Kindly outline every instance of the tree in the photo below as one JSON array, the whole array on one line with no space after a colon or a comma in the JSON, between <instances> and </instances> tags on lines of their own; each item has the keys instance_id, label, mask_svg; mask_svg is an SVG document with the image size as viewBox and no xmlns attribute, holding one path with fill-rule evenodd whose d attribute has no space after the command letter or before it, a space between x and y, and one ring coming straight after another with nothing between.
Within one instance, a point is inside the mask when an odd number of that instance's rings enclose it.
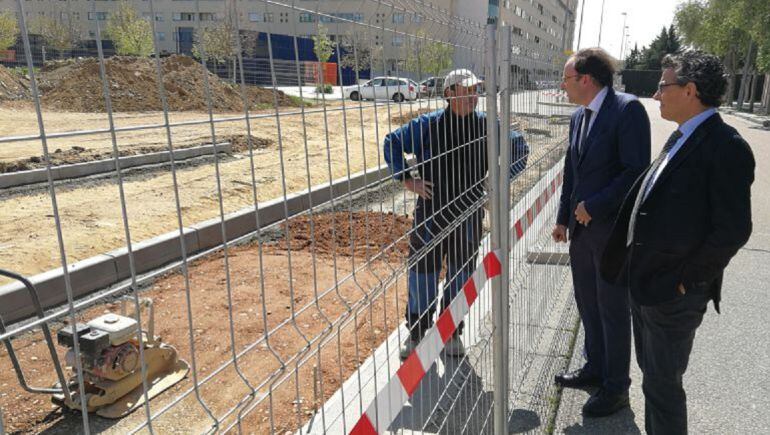
<instances>
[{"instance_id":1,"label":"tree","mask_svg":"<svg viewBox=\"0 0 770 435\"><path fill-rule=\"evenodd\" d=\"M666 42L665 50L666 54L673 53L677 53L681 51L682 44L681 39L675 30L674 24L671 24L668 30L668 36Z\"/></svg>"},{"instance_id":2,"label":"tree","mask_svg":"<svg viewBox=\"0 0 770 435\"><path fill-rule=\"evenodd\" d=\"M226 9L227 13L224 18L215 24L203 28L196 32L193 47L193 55L199 58L204 58L204 52L206 61L212 61L217 65L224 63L227 67L227 76L235 84L238 58L239 42L236 38L240 36L240 47L241 53L249 53L253 55L258 37L258 32L245 30L239 30L233 1L229 1Z\"/></svg>"},{"instance_id":3,"label":"tree","mask_svg":"<svg viewBox=\"0 0 770 435\"><path fill-rule=\"evenodd\" d=\"M452 66L452 56L454 51L452 46L448 44L436 41L428 41L423 32L419 32L412 45L410 50L407 52L405 69L414 73L419 73L422 75L435 76Z\"/></svg>"},{"instance_id":4,"label":"tree","mask_svg":"<svg viewBox=\"0 0 770 435\"><path fill-rule=\"evenodd\" d=\"M678 7L675 16L676 25L686 44L723 57L729 74L728 89L727 94L731 101L734 94L737 74L741 64L746 80L742 81L739 97L743 97L748 91L749 81L748 74L755 70L767 72L770 68L770 48L770 30L767 23L770 18L770 4L765 0L692 0ZM770 106L770 95L766 94L764 106ZM742 105L743 98L739 98L739 109ZM765 77L770 80L770 73Z\"/></svg>"},{"instance_id":5,"label":"tree","mask_svg":"<svg viewBox=\"0 0 770 435\"><path fill-rule=\"evenodd\" d=\"M383 47L375 43L368 33L354 33L348 35L340 40L339 44L342 52L340 59L340 66L344 68L350 68L357 72L360 72L369 69L375 70L383 65Z\"/></svg>"},{"instance_id":6,"label":"tree","mask_svg":"<svg viewBox=\"0 0 770 435\"><path fill-rule=\"evenodd\" d=\"M65 15L53 13L60 17L59 19L43 16L36 17L30 21L29 28L31 33L40 35L47 46L57 51L59 55L75 47L81 38L80 32L68 17L68 14Z\"/></svg>"},{"instance_id":7,"label":"tree","mask_svg":"<svg viewBox=\"0 0 770 435\"><path fill-rule=\"evenodd\" d=\"M651 70L659 70L661 67L661 60L666 54L675 53L679 48L678 38L675 35L672 41L672 35L666 27L663 27L660 34L653 40L647 48L643 48L640 57L642 69Z\"/></svg>"},{"instance_id":8,"label":"tree","mask_svg":"<svg viewBox=\"0 0 770 435\"><path fill-rule=\"evenodd\" d=\"M1 13L0 14L0 50L6 50L15 44L19 32L18 25L14 16L11 12L6 11Z\"/></svg>"},{"instance_id":9,"label":"tree","mask_svg":"<svg viewBox=\"0 0 770 435\"><path fill-rule=\"evenodd\" d=\"M235 44L235 30L230 20L225 20L212 26L206 27L200 30L196 35L196 39L193 45L193 53L196 57L203 58L205 53L205 59L219 63L228 62L237 56L237 50Z\"/></svg>"},{"instance_id":10,"label":"tree","mask_svg":"<svg viewBox=\"0 0 770 435\"><path fill-rule=\"evenodd\" d=\"M635 47L631 50L629 54L625 60L625 69L639 69L637 67L640 61L641 52L638 47L638 44L635 44Z\"/></svg>"},{"instance_id":11,"label":"tree","mask_svg":"<svg viewBox=\"0 0 770 435\"><path fill-rule=\"evenodd\" d=\"M117 54L122 55L146 57L153 53L153 41L152 28L149 21L140 17L128 1L123 1L110 17L106 28L106 32L115 44Z\"/></svg>"},{"instance_id":12,"label":"tree","mask_svg":"<svg viewBox=\"0 0 770 435\"><path fill-rule=\"evenodd\" d=\"M334 52L334 47L332 42L328 36L328 30L323 26L319 25L317 35L312 36L314 53L321 64L328 62ZM331 93L331 86L326 87L323 75L324 68L322 64L318 76L318 83L317 90L326 93Z\"/></svg>"}]
</instances>

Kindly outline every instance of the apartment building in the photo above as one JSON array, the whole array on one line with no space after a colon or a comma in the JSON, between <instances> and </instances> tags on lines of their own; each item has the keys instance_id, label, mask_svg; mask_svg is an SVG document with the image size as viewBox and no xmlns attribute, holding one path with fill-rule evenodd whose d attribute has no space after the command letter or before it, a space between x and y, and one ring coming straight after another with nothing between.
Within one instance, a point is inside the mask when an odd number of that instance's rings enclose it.
<instances>
[{"instance_id":1,"label":"apartment building","mask_svg":"<svg viewBox=\"0 0 770 435\"><path fill-rule=\"evenodd\" d=\"M193 46L193 36L197 28L215 25L232 17L228 11L235 10L239 29L246 31L305 37L316 35L323 26L333 41L343 37L352 38L374 47L379 47L389 69L396 69L398 61L417 36L455 43L454 64L478 69L482 60L481 53L488 0L412 0L408 1L344 0L291 0L267 2L262 0L198 0L153 0L155 27L160 50L169 53L190 53ZM543 71L561 67L565 57L565 49L572 46L577 0L500 0L500 20L512 26L514 33L512 49L515 61L521 68ZM110 15L118 8L119 0L22 0L22 5L28 21L44 16L70 27L83 40L94 40L98 24L105 26ZM150 2L146 0L128 0L143 17L150 19ZM16 0L0 0L0 9L19 13Z\"/></svg>"}]
</instances>

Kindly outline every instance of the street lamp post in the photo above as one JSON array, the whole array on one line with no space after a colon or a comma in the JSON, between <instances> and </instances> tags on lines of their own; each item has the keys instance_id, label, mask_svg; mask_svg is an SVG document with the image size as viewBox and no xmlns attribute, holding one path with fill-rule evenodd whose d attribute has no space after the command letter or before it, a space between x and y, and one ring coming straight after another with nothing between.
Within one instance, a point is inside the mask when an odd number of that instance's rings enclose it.
<instances>
[{"instance_id":1,"label":"street lamp post","mask_svg":"<svg viewBox=\"0 0 770 435\"><path fill-rule=\"evenodd\" d=\"M583 20L583 14L586 0L583 0L582 2L580 18L579 32L578 37L576 50L580 50L580 45L582 32Z\"/></svg>"},{"instance_id":2,"label":"street lamp post","mask_svg":"<svg viewBox=\"0 0 770 435\"><path fill-rule=\"evenodd\" d=\"M624 36L624 40L625 42L624 44L623 53L622 57L625 58L626 56L626 52L629 51L628 47L630 44L630 33L626 33ZM628 29L628 28L629 27L625 28Z\"/></svg>"},{"instance_id":3,"label":"street lamp post","mask_svg":"<svg viewBox=\"0 0 770 435\"><path fill-rule=\"evenodd\" d=\"M602 0L602 4L600 18L600 26L599 31L598 42L597 46L601 46L602 27L603 25L603 16L604 12L605 0Z\"/></svg>"},{"instance_id":4,"label":"street lamp post","mask_svg":"<svg viewBox=\"0 0 770 435\"><path fill-rule=\"evenodd\" d=\"M622 11L621 16L622 14L624 18L621 36L621 45L620 50L619 59L622 60L623 53L624 43L626 29L626 25L627 13Z\"/></svg>"}]
</instances>

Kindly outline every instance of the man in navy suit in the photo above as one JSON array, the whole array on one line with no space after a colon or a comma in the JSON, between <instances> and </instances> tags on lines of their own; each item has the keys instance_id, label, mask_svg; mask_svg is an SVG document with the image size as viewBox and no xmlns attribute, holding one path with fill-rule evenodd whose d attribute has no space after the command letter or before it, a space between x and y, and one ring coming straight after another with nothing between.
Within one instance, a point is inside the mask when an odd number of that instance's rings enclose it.
<instances>
[{"instance_id":1,"label":"man in navy suit","mask_svg":"<svg viewBox=\"0 0 770 435\"><path fill-rule=\"evenodd\" d=\"M677 55L668 55L662 61L662 75L654 99L660 102L661 117L679 124L653 163L632 187L620 210L602 260L601 271L606 280L629 283L636 356L643 375L642 387L645 398L645 429L648 434L685 435L688 431L686 396L682 381L687 368L696 332L711 300L718 313L724 271L731 259L748 240L752 231L751 202L751 185L754 179L755 161L750 147L735 129L723 121L717 111L727 84L724 75L724 67L716 56L697 51L687 51Z\"/></svg>"},{"instance_id":2,"label":"man in navy suit","mask_svg":"<svg viewBox=\"0 0 770 435\"><path fill-rule=\"evenodd\" d=\"M556 242L570 242L569 248L575 297L585 332L584 353L588 362L577 371L556 376L556 383L564 387L577 388L598 387L583 407L583 413L589 416L607 416L629 405L628 397L631 336L628 287L606 282L600 275L601 256L610 234L618 211L633 183L650 162L650 122L645 110L635 96L613 91L614 60L601 48L587 48L579 51L569 58L563 70L562 87L571 102L581 105L571 117L569 134L570 144L566 154L563 185L556 225L551 234Z\"/></svg>"}]
</instances>

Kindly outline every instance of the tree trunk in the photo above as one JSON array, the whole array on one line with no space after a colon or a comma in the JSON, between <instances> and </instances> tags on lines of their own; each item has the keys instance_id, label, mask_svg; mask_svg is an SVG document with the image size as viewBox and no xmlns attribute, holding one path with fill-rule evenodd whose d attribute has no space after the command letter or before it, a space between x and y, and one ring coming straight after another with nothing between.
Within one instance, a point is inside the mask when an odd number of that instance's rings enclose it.
<instances>
[{"instance_id":1,"label":"tree trunk","mask_svg":"<svg viewBox=\"0 0 770 435\"><path fill-rule=\"evenodd\" d=\"M742 72L742 78L738 96L737 107L739 111L743 110L743 106L745 98L749 83L749 72L751 68L752 61L752 54L754 50L754 41L750 39Z\"/></svg>"},{"instance_id":2,"label":"tree trunk","mask_svg":"<svg viewBox=\"0 0 770 435\"><path fill-rule=\"evenodd\" d=\"M762 94L762 103L765 107L765 115L770 115L770 73L765 73L765 82Z\"/></svg>"},{"instance_id":3,"label":"tree trunk","mask_svg":"<svg viewBox=\"0 0 770 435\"><path fill-rule=\"evenodd\" d=\"M726 103L728 107L732 107L734 92L735 92L736 78L736 68L737 70L735 47L731 46L729 51L726 57L726 63L728 66L728 73L729 75L728 82Z\"/></svg>"},{"instance_id":4,"label":"tree trunk","mask_svg":"<svg viewBox=\"0 0 770 435\"><path fill-rule=\"evenodd\" d=\"M752 113L754 112L754 104L755 100L754 98L758 77L755 69L752 72L750 89L748 97L749 107L749 112Z\"/></svg>"}]
</instances>

